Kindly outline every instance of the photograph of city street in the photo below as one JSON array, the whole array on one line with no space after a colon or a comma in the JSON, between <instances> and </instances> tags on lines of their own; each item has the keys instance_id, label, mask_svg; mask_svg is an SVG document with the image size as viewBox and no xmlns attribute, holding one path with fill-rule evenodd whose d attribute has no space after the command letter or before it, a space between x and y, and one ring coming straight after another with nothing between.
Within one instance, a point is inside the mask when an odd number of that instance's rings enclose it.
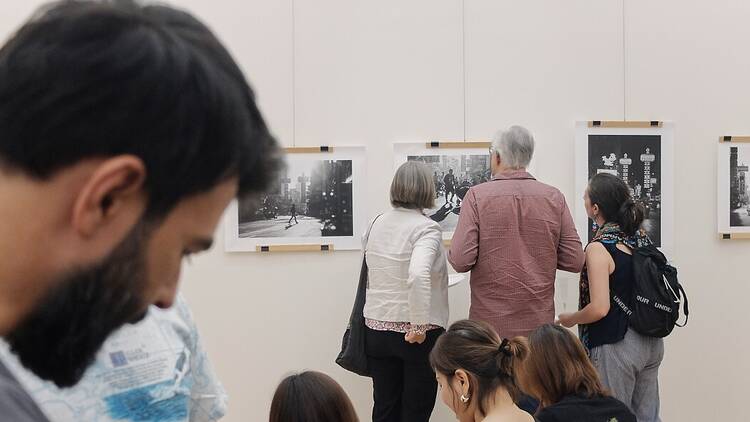
<instances>
[{"instance_id":1,"label":"photograph of city street","mask_svg":"<svg viewBox=\"0 0 750 422\"><path fill-rule=\"evenodd\" d=\"M352 160L328 160L312 159L298 155L288 160L287 167L281 174L278 181L269 194L258 199L240 201L238 208L238 238L311 238L345 236L353 236L353 185Z\"/></svg>"},{"instance_id":2,"label":"photograph of city street","mask_svg":"<svg viewBox=\"0 0 750 422\"><path fill-rule=\"evenodd\" d=\"M473 186L490 180L489 154L454 154L447 153L439 155L411 155L406 158L410 161L421 161L429 166L433 177L436 192L435 207L426 211L426 215L440 224L443 233L451 233L455 230L460 212L462 202L467 191Z\"/></svg>"},{"instance_id":3,"label":"photograph of city street","mask_svg":"<svg viewBox=\"0 0 750 422\"><path fill-rule=\"evenodd\" d=\"M750 199L748 193L748 186L746 182L746 176L748 172L748 166L750 163L750 146L729 147L730 158L729 161L729 219L730 227L750 227Z\"/></svg>"},{"instance_id":4,"label":"photograph of city street","mask_svg":"<svg viewBox=\"0 0 750 422\"><path fill-rule=\"evenodd\" d=\"M661 246L662 236L661 220L662 212L661 173L662 166L661 143L661 135L588 135L588 178L600 173L609 173L619 177L628 185L635 201L643 205L645 209L645 218L643 227L656 246ZM588 219L588 239L592 240L594 233L594 222Z\"/></svg>"}]
</instances>

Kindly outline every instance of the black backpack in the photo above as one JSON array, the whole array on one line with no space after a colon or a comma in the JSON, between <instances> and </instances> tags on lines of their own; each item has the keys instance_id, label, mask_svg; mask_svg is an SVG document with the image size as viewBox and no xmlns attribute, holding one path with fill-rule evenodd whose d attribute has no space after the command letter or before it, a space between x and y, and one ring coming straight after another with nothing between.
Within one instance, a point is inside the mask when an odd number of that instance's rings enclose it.
<instances>
[{"instance_id":1,"label":"black backpack","mask_svg":"<svg viewBox=\"0 0 750 422\"><path fill-rule=\"evenodd\" d=\"M683 327L687 324L689 311L687 295L677 279L677 269L667 263L666 257L653 245L635 248L633 252L633 270L634 277L632 295L629 308L621 301L615 301L629 317L629 326L639 333L645 336L661 338L665 337L671 333L675 325ZM681 302L684 303L685 321L682 325L678 323Z\"/></svg>"}]
</instances>

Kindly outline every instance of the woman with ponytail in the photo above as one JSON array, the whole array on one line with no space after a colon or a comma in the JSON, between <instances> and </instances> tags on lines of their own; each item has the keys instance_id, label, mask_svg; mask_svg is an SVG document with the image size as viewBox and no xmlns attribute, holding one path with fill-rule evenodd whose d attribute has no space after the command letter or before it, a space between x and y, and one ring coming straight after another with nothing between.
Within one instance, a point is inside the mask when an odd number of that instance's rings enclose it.
<instances>
[{"instance_id":1,"label":"woman with ponytail","mask_svg":"<svg viewBox=\"0 0 750 422\"><path fill-rule=\"evenodd\" d=\"M590 362L580 341L567 329L547 323L533 331L526 342L519 349L519 360L513 369L520 387L540 401L540 408L536 415L539 422L636 422L635 417L625 404L609 395L603 386L595 369Z\"/></svg>"},{"instance_id":2,"label":"woman with ponytail","mask_svg":"<svg viewBox=\"0 0 750 422\"><path fill-rule=\"evenodd\" d=\"M487 323L469 320L461 320L451 325L447 332L439 337L430 355L430 362L435 371L440 389L440 398L453 411L460 422L533 422L534 418L514 404L519 393L514 380L513 369L523 347L520 336L512 340L500 339L496 332Z\"/></svg>"},{"instance_id":3,"label":"woman with ponytail","mask_svg":"<svg viewBox=\"0 0 750 422\"><path fill-rule=\"evenodd\" d=\"M579 326L580 337L605 386L620 400L627 404L636 415L639 422L659 422L658 370L664 354L663 339L643 336L628 328L628 309L632 306L628 298L632 297L632 289L634 276L632 264L632 249L651 244L641 227L644 217L643 206L634 202L628 186L618 177L603 173L592 177L584 197L585 207L588 215L596 224L598 228L596 235L586 248L586 263L581 274L579 312L560 314L559 323L567 327Z\"/></svg>"}]
</instances>

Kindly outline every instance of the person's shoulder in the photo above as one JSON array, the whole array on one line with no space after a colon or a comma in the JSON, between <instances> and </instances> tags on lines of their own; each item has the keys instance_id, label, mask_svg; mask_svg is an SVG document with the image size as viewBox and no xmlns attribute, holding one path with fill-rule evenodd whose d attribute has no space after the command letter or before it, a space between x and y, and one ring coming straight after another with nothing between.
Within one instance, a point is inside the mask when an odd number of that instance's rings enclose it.
<instances>
[{"instance_id":1,"label":"person's shoulder","mask_svg":"<svg viewBox=\"0 0 750 422\"><path fill-rule=\"evenodd\" d=\"M599 399L603 407L607 407L612 415L617 418L618 422L636 422L636 418L628 406L618 399L610 396L600 397Z\"/></svg>"},{"instance_id":2,"label":"person's shoulder","mask_svg":"<svg viewBox=\"0 0 750 422\"><path fill-rule=\"evenodd\" d=\"M542 422L557 422L560 420L559 417L561 413L560 410L560 406L553 405L544 408L540 410L534 415L537 421Z\"/></svg>"},{"instance_id":3,"label":"person's shoulder","mask_svg":"<svg viewBox=\"0 0 750 422\"><path fill-rule=\"evenodd\" d=\"M594 256L598 254L604 254L608 252L602 242L598 241L593 241L586 245L584 250L587 256Z\"/></svg>"},{"instance_id":4,"label":"person's shoulder","mask_svg":"<svg viewBox=\"0 0 750 422\"><path fill-rule=\"evenodd\" d=\"M538 419L542 422L548 422L560 420L578 420L585 421L587 416L597 415L609 418L616 418L618 422L636 422L635 417L625 404L615 398L607 396L603 396L587 398L572 395L574 396L567 396L558 402L541 410L537 415Z\"/></svg>"},{"instance_id":5,"label":"person's shoulder","mask_svg":"<svg viewBox=\"0 0 750 422\"><path fill-rule=\"evenodd\" d=\"M370 218L367 223L363 232L364 235L371 229L375 229L379 225L384 223L388 224L388 222L392 219L394 214L394 210L390 209Z\"/></svg>"},{"instance_id":6,"label":"person's shoulder","mask_svg":"<svg viewBox=\"0 0 750 422\"><path fill-rule=\"evenodd\" d=\"M559 414L560 412L564 412L569 409L573 409L578 408L585 403L589 403L592 399L576 396L578 395L567 395L562 398L557 402L542 409L542 411L546 411L551 414Z\"/></svg>"},{"instance_id":7,"label":"person's shoulder","mask_svg":"<svg viewBox=\"0 0 750 422\"><path fill-rule=\"evenodd\" d=\"M441 229L439 224L426 215L416 210L399 209L398 211L394 209L383 214L381 218L377 221L383 220L384 224L395 226L401 231L405 233L414 232L434 231L435 230L440 231Z\"/></svg>"},{"instance_id":8,"label":"person's shoulder","mask_svg":"<svg viewBox=\"0 0 750 422\"><path fill-rule=\"evenodd\" d=\"M465 202L466 200L473 199L479 197L485 193L494 191L497 187L497 184L494 184L492 180L491 180L468 187L470 188L467 191L463 200Z\"/></svg>"},{"instance_id":9,"label":"person's shoulder","mask_svg":"<svg viewBox=\"0 0 750 422\"><path fill-rule=\"evenodd\" d=\"M585 405L586 400L576 396L565 396L558 402L543 408L535 415L540 422L553 422L573 420L578 420L577 418L585 414L586 414Z\"/></svg>"},{"instance_id":10,"label":"person's shoulder","mask_svg":"<svg viewBox=\"0 0 750 422\"><path fill-rule=\"evenodd\" d=\"M609 396L599 396L586 399L584 398L579 399L586 405L590 412L594 412L599 415L606 417L608 421L614 419L620 422L636 422L636 417L628 407L621 401L616 398Z\"/></svg>"},{"instance_id":11,"label":"person's shoulder","mask_svg":"<svg viewBox=\"0 0 750 422\"><path fill-rule=\"evenodd\" d=\"M442 230L439 224L426 215L418 212L414 212L412 213L408 213L406 218L401 221L399 228L413 240L411 241L415 241L426 236L438 237L442 238Z\"/></svg>"},{"instance_id":12,"label":"person's shoulder","mask_svg":"<svg viewBox=\"0 0 750 422\"><path fill-rule=\"evenodd\" d=\"M436 232L442 234L442 230L439 224L435 221L425 215L420 215L420 218L418 219L417 226L421 231L428 233L432 232L432 233Z\"/></svg>"},{"instance_id":13,"label":"person's shoulder","mask_svg":"<svg viewBox=\"0 0 750 422\"><path fill-rule=\"evenodd\" d=\"M558 188L554 186L540 181L535 178L532 182L535 184L536 188L544 192L544 195L549 197L553 199L564 199L564 195Z\"/></svg>"}]
</instances>

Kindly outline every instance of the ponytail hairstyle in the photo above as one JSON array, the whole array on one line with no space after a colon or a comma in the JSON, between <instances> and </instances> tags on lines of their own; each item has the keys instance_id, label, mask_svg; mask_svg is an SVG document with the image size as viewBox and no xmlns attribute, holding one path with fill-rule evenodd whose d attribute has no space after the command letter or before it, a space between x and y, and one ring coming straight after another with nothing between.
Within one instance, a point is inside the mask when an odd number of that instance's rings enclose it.
<instances>
[{"instance_id":1,"label":"ponytail hairstyle","mask_svg":"<svg viewBox=\"0 0 750 422\"><path fill-rule=\"evenodd\" d=\"M588 195L592 205L597 204L606 222L617 223L625 234L632 237L640 228L645 216L645 210L642 204L639 204L634 201L630 192L630 188L619 177L606 173L600 173L591 178L588 187Z\"/></svg>"},{"instance_id":2,"label":"ponytail hairstyle","mask_svg":"<svg viewBox=\"0 0 750 422\"><path fill-rule=\"evenodd\" d=\"M450 381L459 368L467 373L469 380L469 400L465 405L476 403L478 411L485 416L491 398L500 387L506 389L514 401L518 400L520 394L514 379L514 367L524 346L518 338L512 340L501 339L491 326L484 322L469 320L461 320L452 324L446 332L438 338L430 354L430 363L434 370L442 374ZM457 397L461 394L453 391L453 408L459 408Z\"/></svg>"},{"instance_id":3,"label":"ponytail hairstyle","mask_svg":"<svg viewBox=\"0 0 750 422\"><path fill-rule=\"evenodd\" d=\"M532 332L524 343L523 351L514 370L520 386L525 392L540 400L540 409L559 402L564 396L573 395L589 398L608 396L607 392L602 385L597 372L590 361L580 341L568 330L560 326L551 324L545 324Z\"/></svg>"}]
</instances>

